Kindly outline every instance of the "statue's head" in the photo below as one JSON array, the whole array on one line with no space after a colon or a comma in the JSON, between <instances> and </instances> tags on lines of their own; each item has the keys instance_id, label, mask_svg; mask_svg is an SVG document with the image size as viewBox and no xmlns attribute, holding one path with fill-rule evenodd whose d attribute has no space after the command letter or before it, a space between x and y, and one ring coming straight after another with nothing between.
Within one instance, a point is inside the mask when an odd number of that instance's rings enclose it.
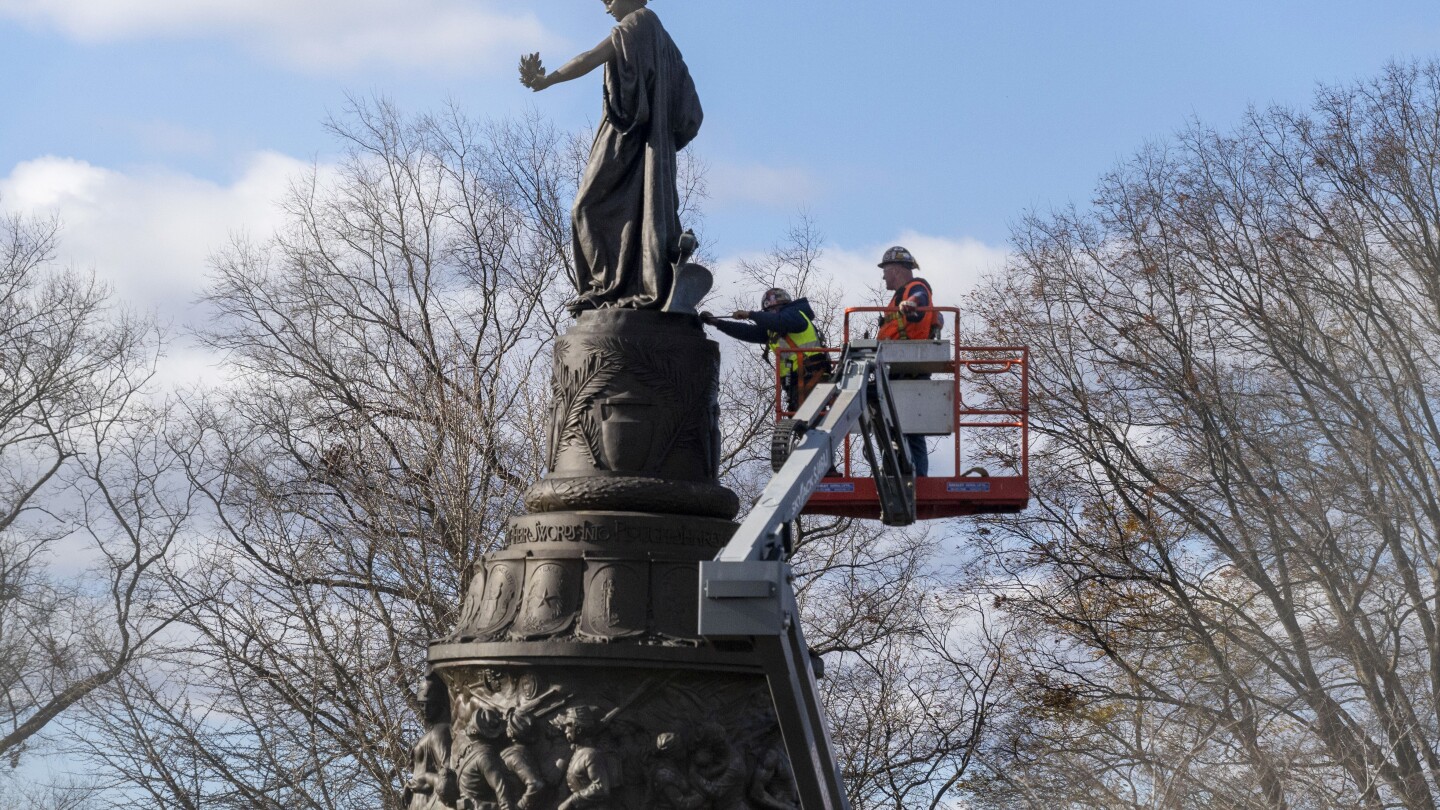
<instances>
[{"instance_id":1,"label":"statue's head","mask_svg":"<svg viewBox=\"0 0 1440 810\"><path fill-rule=\"evenodd\" d=\"M506 726L505 717L496 709L486 706L482 706L477 709L472 719L470 733L474 737L493 740L498 739L504 734Z\"/></svg>"},{"instance_id":2,"label":"statue's head","mask_svg":"<svg viewBox=\"0 0 1440 810\"><path fill-rule=\"evenodd\" d=\"M622 20L631 13L647 5L648 0L603 0L608 13L617 20Z\"/></svg>"},{"instance_id":3,"label":"statue's head","mask_svg":"<svg viewBox=\"0 0 1440 810\"><path fill-rule=\"evenodd\" d=\"M427 727L442 723L448 723L450 719L451 707L448 693L445 684L438 674L431 672L421 682L417 691L417 698L421 705Z\"/></svg>"},{"instance_id":4,"label":"statue's head","mask_svg":"<svg viewBox=\"0 0 1440 810\"><path fill-rule=\"evenodd\" d=\"M521 711L513 707L505 713L505 727L507 735L515 742L523 743L533 741L537 735L537 730L534 716L528 712Z\"/></svg>"},{"instance_id":5,"label":"statue's head","mask_svg":"<svg viewBox=\"0 0 1440 810\"><path fill-rule=\"evenodd\" d=\"M599 719L593 707L585 706L578 706L568 709L559 719L558 724L563 730L568 741L574 743L584 741L592 737L599 727Z\"/></svg>"}]
</instances>

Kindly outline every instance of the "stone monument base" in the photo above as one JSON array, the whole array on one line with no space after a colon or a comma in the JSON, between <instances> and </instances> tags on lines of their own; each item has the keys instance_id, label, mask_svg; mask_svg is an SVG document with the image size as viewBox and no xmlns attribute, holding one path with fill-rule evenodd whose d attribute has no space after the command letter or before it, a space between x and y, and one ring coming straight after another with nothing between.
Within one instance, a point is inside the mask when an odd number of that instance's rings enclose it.
<instances>
[{"instance_id":1,"label":"stone monument base","mask_svg":"<svg viewBox=\"0 0 1440 810\"><path fill-rule=\"evenodd\" d=\"M711 645L698 636L699 562L712 559L734 534L738 499L718 482L718 346L706 338L697 317L671 313L615 309L585 312L555 347L548 475L525 494L530 514L511 518L503 548L477 561L456 631L430 648L429 660L448 697L448 726L433 727L416 758L416 792L407 810L559 810L642 808L799 808L766 679L751 651Z\"/></svg>"}]
</instances>

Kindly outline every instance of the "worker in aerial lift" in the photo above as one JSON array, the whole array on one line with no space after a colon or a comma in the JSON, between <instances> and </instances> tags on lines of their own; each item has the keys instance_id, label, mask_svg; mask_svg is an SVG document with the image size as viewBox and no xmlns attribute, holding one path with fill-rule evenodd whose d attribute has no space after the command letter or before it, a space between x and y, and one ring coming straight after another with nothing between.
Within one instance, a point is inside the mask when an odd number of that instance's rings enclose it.
<instances>
[{"instance_id":1,"label":"worker in aerial lift","mask_svg":"<svg viewBox=\"0 0 1440 810\"><path fill-rule=\"evenodd\" d=\"M931 287L927 281L914 275L920 266L912 253L902 246L894 246L885 251L878 266L882 271L886 289L894 292L887 312L881 314L877 340L937 339L943 328L943 317L941 313L924 309L934 306ZM905 434L916 476L928 476L928 449L926 437L921 434ZM925 379L928 374L914 376Z\"/></svg>"},{"instance_id":2,"label":"worker in aerial lift","mask_svg":"<svg viewBox=\"0 0 1440 810\"><path fill-rule=\"evenodd\" d=\"M704 322L737 339L767 346L767 354L773 351L780 360L780 369L787 410L796 411L809 393L833 368L833 362L825 351L787 351L780 354L779 349L795 350L818 349L824 346L824 339L816 326L813 310L805 297L793 301L788 291L778 287L767 290L762 298L762 311L737 310L729 317L735 320L724 320L707 312L700 313Z\"/></svg>"}]
</instances>

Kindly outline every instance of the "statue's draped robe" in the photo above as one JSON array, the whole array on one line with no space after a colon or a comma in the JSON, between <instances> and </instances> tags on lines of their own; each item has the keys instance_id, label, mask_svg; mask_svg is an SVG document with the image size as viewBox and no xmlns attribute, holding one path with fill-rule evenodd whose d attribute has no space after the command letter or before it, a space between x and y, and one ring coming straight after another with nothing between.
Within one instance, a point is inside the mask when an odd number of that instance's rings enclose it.
<instances>
[{"instance_id":1,"label":"statue's draped robe","mask_svg":"<svg viewBox=\"0 0 1440 810\"><path fill-rule=\"evenodd\" d=\"M695 87L681 54L655 14L644 7L626 16L611 32L616 55L605 65L604 112L572 213L575 261L581 306L657 308L664 304L670 291L681 230L676 183L676 154L698 134L703 114Z\"/></svg>"}]
</instances>

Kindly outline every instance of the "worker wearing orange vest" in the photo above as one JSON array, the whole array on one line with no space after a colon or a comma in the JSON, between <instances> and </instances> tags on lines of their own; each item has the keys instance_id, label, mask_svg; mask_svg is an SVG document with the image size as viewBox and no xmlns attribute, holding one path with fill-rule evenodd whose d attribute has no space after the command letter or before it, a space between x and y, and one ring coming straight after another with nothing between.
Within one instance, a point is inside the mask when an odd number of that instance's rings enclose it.
<instances>
[{"instance_id":1,"label":"worker wearing orange vest","mask_svg":"<svg viewBox=\"0 0 1440 810\"><path fill-rule=\"evenodd\" d=\"M914 272L919 266L913 255L904 247L896 246L887 250L878 266L882 269L887 290L895 291L889 306L895 310L882 315L877 340L929 339L938 337L943 327L943 318L938 312L919 310L932 305L931 287L925 279L915 277Z\"/></svg>"},{"instance_id":2,"label":"worker wearing orange vest","mask_svg":"<svg viewBox=\"0 0 1440 810\"><path fill-rule=\"evenodd\" d=\"M909 340L938 338L943 327L943 318L940 313L924 309L934 306L930 285L922 278L915 277L914 271L919 269L919 263L905 247L895 246L885 251L878 266L882 270L886 288L894 293L889 305L890 309L881 316L877 340ZM916 476L928 476L928 448L926 438L923 434L905 434Z\"/></svg>"}]
</instances>

